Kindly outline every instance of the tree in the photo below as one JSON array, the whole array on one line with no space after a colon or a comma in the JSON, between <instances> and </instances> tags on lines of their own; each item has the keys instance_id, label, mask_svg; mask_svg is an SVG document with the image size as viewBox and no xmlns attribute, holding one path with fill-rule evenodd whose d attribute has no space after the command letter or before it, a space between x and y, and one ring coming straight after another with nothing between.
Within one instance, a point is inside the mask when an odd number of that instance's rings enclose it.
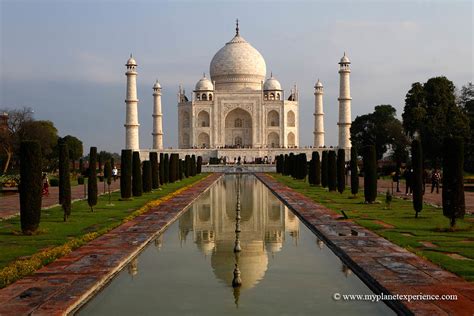
<instances>
[{"instance_id":1,"label":"tree","mask_svg":"<svg viewBox=\"0 0 474 316\"><path fill-rule=\"evenodd\" d=\"M163 161L164 167L164 181L165 183L169 183L169 156L166 152L166 154L164 154L164 163Z\"/></svg>"},{"instance_id":2,"label":"tree","mask_svg":"<svg viewBox=\"0 0 474 316\"><path fill-rule=\"evenodd\" d=\"M450 219L451 228L454 229L457 218L463 218L465 213L465 205L463 171L464 148L462 139L458 137L447 137L444 144L443 175L442 203L443 207L443 215Z\"/></svg>"},{"instance_id":3,"label":"tree","mask_svg":"<svg viewBox=\"0 0 474 316\"><path fill-rule=\"evenodd\" d=\"M70 135L68 135L64 137L63 136L62 141L68 146L68 155L71 161L74 169L74 163L83 156L83 145L82 141L75 137Z\"/></svg>"},{"instance_id":4,"label":"tree","mask_svg":"<svg viewBox=\"0 0 474 316\"><path fill-rule=\"evenodd\" d=\"M165 169L164 158L164 154L162 153L160 153L159 158L160 156L159 165L159 179L160 185L162 185L166 182L164 180L165 178Z\"/></svg>"},{"instance_id":5,"label":"tree","mask_svg":"<svg viewBox=\"0 0 474 316\"><path fill-rule=\"evenodd\" d=\"M328 152L328 187L329 191L336 191L337 187L337 173L336 156L336 152L332 150Z\"/></svg>"},{"instance_id":6,"label":"tree","mask_svg":"<svg viewBox=\"0 0 474 316\"><path fill-rule=\"evenodd\" d=\"M453 83L445 77L435 77L429 79L425 84L414 83L406 96L403 116L403 125L407 133L411 135L419 134L425 158L435 165L436 165L443 155L442 154L443 141L446 137L451 136L460 137L467 141L469 134L469 124L467 116L456 103L455 94L454 95L455 88Z\"/></svg>"},{"instance_id":7,"label":"tree","mask_svg":"<svg viewBox=\"0 0 474 316\"><path fill-rule=\"evenodd\" d=\"M366 203L372 203L376 200L377 192L377 163L375 149L374 145L369 145L364 148L363 164L364 166L364 194Z\"/></svg>"},{"instance_id":8,"label":"tree","mask_svg":"<svg viewBox=\"0 0 474 316\"><path fill-rule=\"evenodd\" d=\"M413 174L412 178L413 194L413 205L415 212L415 218L417 218L423 207L423 171L424 173L423 164L423 159L421 143L418 139L414 139L412 143L412 162Z\"/></svg>"},{"instance_id":9,"label":"tree","mask_svg":"<svg viewBox=\"0 0 474 316\"><path fill-rule=\"evenodd\" d=\"M26 235L32 235L37 229L40 224L42 192L42 177L41 164L42 160L41 153L41 145L36 141L22 141L20 148L20 183L19 187L20 197L20 219L22 232Z\"/></svg>"},{"instance_id":10,"label":"tree","mask_svg":"<svg viewBox=\"0 0 474 316\"><path fill-rule=\"evenodd\" d=\"M58 157L56 153L58 140L57 129L51 121L25 121L22 125L18 132L18 136L20 141L29 140L35 140L39 142L41 147L43 160L43 168L49 170L53 170L56 166Z\"/></svg>"},{"instance_id":11,"label":"tree","mask_svg":"<svg viewBox=\"0 0 474 316\"><path fill-rule=\"evenodd\" d=\"M182 180L183 178L184 167L184 163L182 159L179 159L179 165L178 163L179 169L178 176L179 180Z\"/></svg>"},{"instance_id":12,"label":"tree","mask_svg":"<svg viewBox=\"0 0 474 316\"><path fill-rule=\"evenodd\" d=\"M31 108L25 107L24 108L11 110L6 109L0 110L0 113L4 113L6 121L1 123L6 125L0 127L0 150L4 153L5 157L3 167L3 173L6 173L11 163L15 158L15 153L18 153L20 146L20 141L18 133L20 129L21 130L24 123L29 122L33 120L33 112Z\"/></svg>"},{"instance_id":13,"label":"tree","mask_svg":"<svg viewBox=\"0 0 474 316\"><path fill-rule=\"evenodd\" d=\"M321 164L319 154L318 152L313 152L312 154L312 158L314 166L314 185L318 185L318 187L321 183Z\"/></svg>"},{"instance_id":14,"label":"tree","mask_svg":"<svg viewBox=\"0 0 474 316\"><path fill-rule=\"evenodd\" d=\"M143 183L143 192L151 192L152 188L152 177L151 162L149 161L144 161L143 164L143 177L142 175Z\"/></svg>"},{"instance_id":15,"label":"tree","mask_svg":"<svg viewBox=\"0 0 474 316\"><path fill-rule=\"evenodd\" d=\"M79 174L83 176L84 176L85 170L83 160L81 157L79 160Z\"/></svg>"},{"instance_id":16,"label":"tree","mask_svg":"<svg viewBox=\"0 0 474 316\"><path fill-rule=\"evenodd\" d=\"M90 150L89 159L88 192L88 204L90 207L92 212L93 212L93 208L97 203L98 197L97 176L96 172L97 152L97 147L91 147Z\"/></svg>"},{"instance_id":17,"label":"tree","mask_svg":"<svg viewBox=\"0 0 474 316\"><path fill-rule=\"evenodd\" d=\"M465 164L464 166L466 171L473 173L474 171L474 86L471 81L468 84L462 87L461 92L458 98L458 104L463 110L467 117L469 122L470 132L469 138L465 144Z\"/></svg>"},{"instance_id":18,"label":"tree","mask_svg":"<svg viewBox=\"0 0 474 316\"><path fill-rule=\"evenodd\" d=\"M357 151L355 147L351 147L351 159L350 163L351 177L351 193L355 196L358 194L359 184L358 159L356 158L358 158Z\"/></svg>"},{"instance_id":19,"label":"tree","mask_svg":"<svg viewBox=\"0 0 474 316\"><path fill-rule=\"evenodd\" d=\"M390 105L379 105L374 108L374 112L372 113L356 117L351 126L351 135L352 147L355 147L358 152L364 147L370 145L374 145L376 150L377 159L381 159L390 148L395 155L395 158L399 159L402 153L406 150L408 143L404 133L402 124L396 117L396 109Z\"/></svg>"},{"instance_id":20,"label":"tree","mask_svg":"<svg viewBox=\"0 0 474 316\"><path fill-rule=\"evenodd\" d=\"M310 185L314 185L315 179L315 174L314 165L315 167L314 160L314 153L316 152L312 152L312 156L310 161L309 162L308 178L308 182Z\"/></svg>"},{"instance_id":21,"label":"tree","mask_svg":"<svg viewBox=\"0 0 474 316\"><path fill-rule=\"evenodd\" d=\"M132 150L122 150L121 155L121 167L120 184L121 198L125 200L131 198L132 194Z\"/></svg>"},{"instance_id":22,"label":"tree","mask_svg":"<svg viewBox=\"0 0 474 316\"><path fill-rule=\"evenodd\" d=\"M198 156L197 159L197 174L201 174L202 168L202 156Z\"/></svg>"},{"instance_id":23,"label":"tree","mask_svg":"<svg viewBox=\"0 0 474 316\"><path fill-rule=\"evenodd\" d=\"M100 155L98 155L98 170L99 174L102 173L102 161L103 163L102 159Z\"/></svg>"},{"instance_id":24,"label":"tree","mask_svg":"<svg viewBox=\"0 0 474 316\"><path fill-rule=\"evenodd\" d=\"M170 156L169 171L169 182L172 183L176 182L176 181L178 178L178 165L179 155L174 153L173 152Z\"/></svg>"},{"instance_id":25,"label":"tree","mask_svg":"<svg viewBox=\"0 0 474 316\"><path fill-rule=\"evenodd\" d=\"M159 173L158 154L155 152L150 152L149 157L150 162L151 162L152 182L152 189L158 189L159 187Z\"/></svg>"},{"instance_id":26,"label":"tree","mask_svg":"<svg viewBox=\"0 0 474 316\"><path fill-rule=\"evenodd\" d=\"M191 170L192 176L196 176L196 170L197 172L196 163L196 157L197 156L193 155L191 157Z\"/></svg>"},{"instance_id":27,"label":"tree","mask_svg":"<svg viewBox=\"0 0 474 316\"><path fill-rule=\"evenodd\" d=\"M111 196L110 187L112 180L112 166L110 160L106 161L104 168L104 183L107 182L109 200L109 204L111 204Z\"/></svg>"},{"instance_id":28,"label":"tree","mask_svg":"<svg viewBox=\"0 0 474 316\"><path fill-rule=\"evenodd\" d=\"M132 160L132 192L133 196L142 196L143 191L142 182L142 171L141 164L140 155L138 151L134 151L133 153Z\"/></svg>"},{"instance_id":29,"label":"tree","mask_svg":"<svg viewBox=\"0 0 474 316\"><path fill-rule=\"evenodd\" d=\"M342 194L344 192L345 188L345 150L343 149L338 149L337 156L337 186L338 192Z\"/></svg>"},{"instance_id":30,"label":"tree","mask_svg":"<svg viewBox=\"0 0 474 316\"><path fill-rule=\"evenodd\" d=\"M64 221L68 221L67 220L71 213L71 183L70 185L69 150L67 144L63 141L59 145L59 203L62 207L64 212Z\"/></svg>"},{"instance_id":31,"label":"tree","mask_svg":"<svg viewBox=\"0 0 474 316\"><path fill-rule=\"evenodd\" d=\"M322 152L321 169L321 184L324 188L328 186L328 151L324 151Z\"/></svg>"},{"instance_id":32,"label":"tree","mask_svg":"<svg viewBox=\"0 0 474 316\"><path fill-rule=\"evenodd\" d=\"M190 157L191 156L187 155L185 157L185 167L184 171L185 175L186 178L190 176L190 168L191 170L190 163Z\"/></svg>"}]
</instances>

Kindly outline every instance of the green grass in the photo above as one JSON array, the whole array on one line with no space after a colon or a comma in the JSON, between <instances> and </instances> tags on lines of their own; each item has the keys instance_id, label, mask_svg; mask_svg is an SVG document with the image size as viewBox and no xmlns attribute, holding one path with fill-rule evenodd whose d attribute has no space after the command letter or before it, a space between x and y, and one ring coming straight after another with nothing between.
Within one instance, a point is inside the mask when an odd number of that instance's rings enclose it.
<instances>
[{"instance_id":1,"label":"green grass","mask_svg":"<svg viewBox=\"0 0 474 316\"><path fill-rule=\"evenodd\" d=\"M66 222L63 222L63 212L60 207L56 207L45 210L42 210L41 221L38 234L31 236L25 236L20 234L20 220L19 216L4 221L0 221L0 269L4 267L9 263L21 257L22 258L36 253L41 250L56 246L62 245L73 238L80 237L88 233L98 231L105 228L117 226L129 215L135 210L149 202L165 196L175 191L180 188L193 183L207 176L207 174L201 174L191 178L184 179L181 181L166 185L161 186L161 190L156 190L150 193L146 193L140 197L135 197L129 201L119 201L120 196L120 192L111 193L111 201L114 206L108 206L108 195L99 196L98 203L94 208L94 212L90 211L87 201L79 201L72 204L72 211L70 219Z\"/></svg>"},{"instance_id":2,"label":"green grass","mask_svg":"<svg viewBox=\"0 0 474 316\"><path fill-rule=\"evenodd\" d=\"M409 250L470 281L474 281L474 215L466 215L464 219L458 219L455 231L449 231L449 220L442 213L442 209L431 206L425 205L418 218L414 217L415 213L411 201L394 198L391 204L391 209L386 208L384 195L379 195L380 204L364 204L363 189L355 199L351 198L350 188L341 194L334 192L330 192L321 187L314 187L303 181L293 179L289 177L277 174L271 174L275 179L341 215L340 210L344 210L350 219L396 244ZM464 260L451 258L447 254L454 253L473 260ZM437 246L432 248L424 246L421 242L429 242ZM394 226L389 228L388 225Z\"/></svg>"}]
</instances>

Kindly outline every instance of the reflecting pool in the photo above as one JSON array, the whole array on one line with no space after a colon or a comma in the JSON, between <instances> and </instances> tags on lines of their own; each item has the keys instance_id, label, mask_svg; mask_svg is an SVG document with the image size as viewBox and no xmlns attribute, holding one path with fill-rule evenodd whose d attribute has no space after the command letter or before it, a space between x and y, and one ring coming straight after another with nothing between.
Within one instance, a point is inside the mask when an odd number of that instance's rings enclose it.
<instances>
[{"instance_id":1,"label":"reflecting pool","mask_svg":"<svg viewBox=\"0 0 474 316\"><path fill-rule=\"evenodd\" d=\"M284 205L259 181L253 175L226 175L201 196L167 231L152 242L100 292L78 312L82 315L333 315L389 315L395 313L383 303L356 301L337 301L333 299L334 293L351 294L371 294L371 290L360 280Z\"/></svg>"}]
</instances>

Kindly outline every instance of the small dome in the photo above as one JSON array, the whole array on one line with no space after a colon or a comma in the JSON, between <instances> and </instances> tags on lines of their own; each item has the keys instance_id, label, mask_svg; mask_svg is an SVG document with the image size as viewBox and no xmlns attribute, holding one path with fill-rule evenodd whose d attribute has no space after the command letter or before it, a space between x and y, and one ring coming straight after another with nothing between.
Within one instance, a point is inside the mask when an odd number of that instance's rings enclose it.
<instances>
[{"instance_id":1,"label":"small dome","mask_svg":"<svg viewBox=\"0 0 474 316\"><path fill-rule=\"evenodd\" d=\"M321 87L322 89L323 85L319 79L318 80L316 84L315 83L315 88Z\"/></svg>"},{"instance_id":2,"label":"small dome","mask_svg":"<svg viewBox=\"0 0 474 316\"><path fill-rule=\"evenodd\" d=\"M340 64L345 63L351 64L350 63L350 61L348 57L347 57L345 52L344 51L344 56L341 58L340 63Z\"/></svg>"},{"instance_id":3,"label":"small dome","mask_svg":"<svg viewBox=\"0 0 474 316\"><path fill-rule=\"evenodd\" d=\"M161 86L159 82L158 81L157 79L153 87L155 89L161 89Z\"/></svg>"},{"instance_id":4,"label":"small dome","mask_svg":"<svg viewBox=\"0 0 474 316\"><path fill-rule=\"evenodd\" d=\"M127 61L127 65L126 63L127 67L129 65L131 66L132 65L136 66L137 64L135 60L132 56L131 54L130 57Z\"/></svg>"},{"instance_id":5,"label":"small dome","mask_svg":"<svg viewBox=\"0 0 474 316\"><path fill-rule=\"evenodd\" d=\"M211 81L204 74L203 78L200 79L197 83L195 87L195 90L198 91L205 91L214 90L214 87Z\"/></svg>"},{"instance_id":6,"label":"small dome","mask_svg":"<svg viewBox=\"0 0 474 316\"><path fill-rule=\"evenodd\" d=\"M263 89L266 90L282 90L281 87L281 85L278 80L272 76L265 81Z\"/></svg>"}]
</instances>

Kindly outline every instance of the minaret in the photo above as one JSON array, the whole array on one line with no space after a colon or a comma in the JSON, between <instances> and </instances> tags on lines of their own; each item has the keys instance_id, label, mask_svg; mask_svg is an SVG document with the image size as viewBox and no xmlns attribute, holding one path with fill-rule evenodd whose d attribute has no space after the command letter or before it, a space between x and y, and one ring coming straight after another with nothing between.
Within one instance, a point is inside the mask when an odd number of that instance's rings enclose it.
<instances>
[{"instance_id":1,"label":"minaret","mask_svg":"<svg viewBox=\"0 0 474 316\"><path fill-rule=\"evenodd\" d=\"M137 84L136 83L137 74L136 69L137 65L131 54L126 65L127 69L126 73L127 79L127 90L125 104L126 102L126 121L124 125L126 132L125 147L126 149L139 150L139 134L138 111Z\"/></svg>"},{"instance_id":2,"label":"minaret","mask_svg":"<svg viewBox=\"0 0 474 316\"><path fill-rule=\"evenodd\" d=\"M163 150L163 141L162 122L161 99L161 86L157 80L153 87L153 92L154 90L153 96L154 100L153 115L153 149Z\"/></svg>"},{"instance_id":3,"label":"minaret","mask_svg":"<svg viewBox=\"0 0 474 316\"><path fill-rule=\"evenodd\" d=\"M315 86L315 93L314 91L315 99L314 125L314 148L324 147L324 123L323 100L323 86L319 79L318 80Z\"/></svg>"},{"instance_id":4,"label":"minaret","mask_svg":"<svg viewBox=\"0 0 474 316\"><path fill-rule=\"evenodd\" d=\"M340 67L339 71L340 77L340 91L338 100L339 102L339 121L337 124L339 127L339 138L338 149L346 149L346 158L350 157L351 139L350 141L351 114L351 101L352 99L350 95L350 61L344 52L344 55L341 59L339 63Z\"/></svg>"}]
</instances>

